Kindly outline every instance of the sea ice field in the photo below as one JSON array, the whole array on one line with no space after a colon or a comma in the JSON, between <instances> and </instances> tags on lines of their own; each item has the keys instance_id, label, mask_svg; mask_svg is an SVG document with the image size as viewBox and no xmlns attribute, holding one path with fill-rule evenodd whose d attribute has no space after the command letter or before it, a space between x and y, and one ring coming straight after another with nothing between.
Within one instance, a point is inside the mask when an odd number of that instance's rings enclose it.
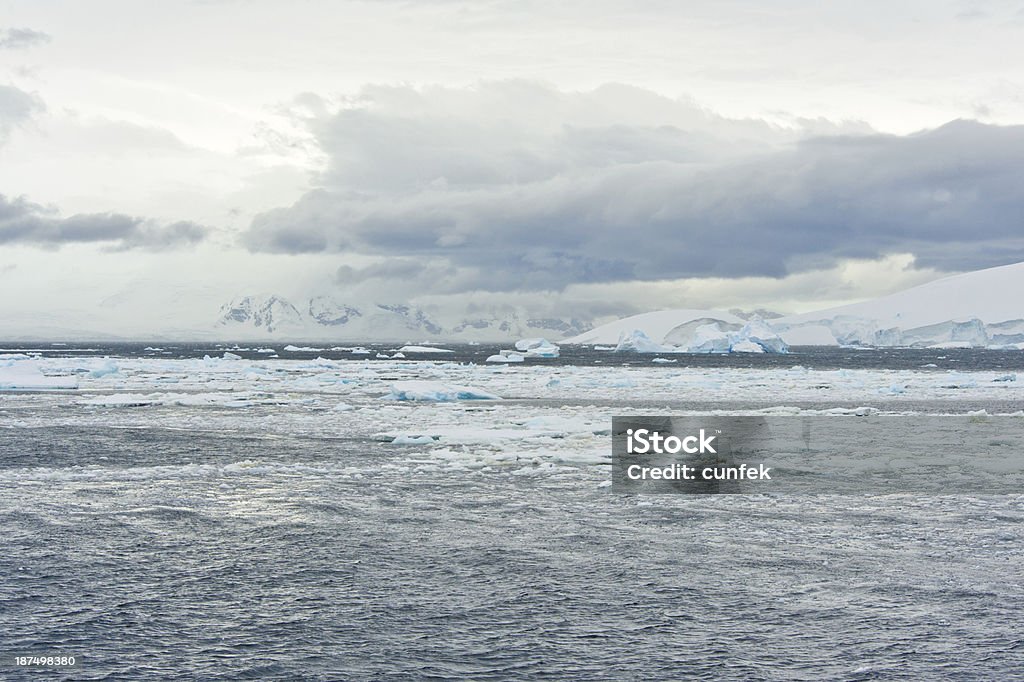
<instances>
[{"instance_id":1,"label":"sea ice field","mask_svg":"<svg viewBox=\"0 0 1024 682\"><path fill-rule=\"evenodd\" d=\"M962 349L795 349L787 356L650 356L583 349L512 363L485 362L500 348L372 345L321 348L297 342L286 347L7 344L0 358L0 679L31 679L37 671L12 668L14 655L74 655L76 667L46 672L55 679L634 679L819 680L1024 679L1024 494L765 495L622 495L610 489L611 416L640 414L806 416L838 419L1001 415L1024 420L1024 352Z\"/></svg>"}]
</instances>

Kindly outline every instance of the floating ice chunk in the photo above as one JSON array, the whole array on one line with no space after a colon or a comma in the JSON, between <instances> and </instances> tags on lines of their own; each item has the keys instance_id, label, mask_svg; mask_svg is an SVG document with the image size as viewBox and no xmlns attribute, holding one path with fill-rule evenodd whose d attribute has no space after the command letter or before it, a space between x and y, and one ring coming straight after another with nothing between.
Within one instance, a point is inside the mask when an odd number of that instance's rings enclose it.
<instances>
[{"instance_id":1,"label":"floating ice chunk","mask_svg":"<svg viewBox=\"0 0 1024 682\"><path fill-rule=\"evenodd\" d=\"M78 378L71 376L46 376L35 361L17 360L6 366L0 366L0 390L37 390L76 389L78 385Z\"/></svg>"},{"instance_id":2,"label":"floating ice chunk","mask_svg":"<svg viewBox=\"0 0 1024 682\"><path fill-rule=\"evenodd\" d=\"M392 358L393 359L403 359L406 357L401 351L395 353L391 356Z\"/></svg>"},{"instance_id":3,"label":"floating ice chunk","mask_svg":"<svg viewBox=\"0 0 1024 682\"><path fill-rule=\"evenodd\" d=\"M397 445L411 445L434 444L435 442L434 438L429 435L409 435L406 434L397 436L392 440L392 444Z\"/></svg>"},{"instance_id":4,"label":"floating ice chunk","mask_svg":"<svg viewBox=\"0 0 1024 682\"><path fill-rule=\"evenodd\" d=\"M317 348L305 346L301 347L289 344L290 345L285 346L283 350L289 352L319 352L325 350L324 348Z\"/></svg>"},{"instance_id":5,"label":"floating ice chunk","mask_svg":"<svg viewBox=\"0 0 1024 682\"><path fill-rule=\"evenodd\" d=\"M241 356L234 353L229 352L225 352L222 356L224 360L241 360L242 358Z\"/></svg>"},{"instance_id":6,"label":"floating ice chunk","mask_svg":"<svg viewBox=\"0 0 1024 682\"><path fill-rule=\"evenodd\" d=\"M436 353L447 354L452 353L455 351L431 346L407 345L398 349L399 352L408 353Z\"/></svg>"},{"instance_id":7,"label":"floating ice chunk","mask_svg":"<svg viewBox=\"0 0 1024 682\"><path fill-rule=\"evenodd\" d=\"M93 368L88 373L89 378L100 378L109 375L119 373L119 366L112 360L108 358L104 358L103 362Z\"/></svg>"},{"instance_id":8,"label":"floating ice chunk","mask_svg":"<svg viewBox=\"0 0 1024 682\"><path fill-rule=\"evenodd\" d=\"M520 340L515 343L515 348L521 352L525 352L528 357L554 358L559 356L560 350L558 346L543 338L529 338Z\"/></svg>"},{"instance_id":9,"label":"floating ice chunk","mask_svg":"<svg viewBox=\"0 0 1024 682\"><path fill-rule=\"evenodd\" d=\"M658 357L652 359L651 363L658 363L662 364L667 363L676 363L679 361L675 359L670 359Z\"/></svg>"},{"instance_id":10,"label":"floating ice chunk","mask_svg":"<svg viewBox=\"0 0 1024 682\"><path fill-rule=\"evenodd\" d=\"M277 351L271 348L261 348L256 350L256 352L262 354L273 354L277 352Z\"/></svg>"},{"instance_id":11,"label":"floating ice chunk","mask_svg":"<svg viewBox=\"0 0 1024 682\"><path fill-rule=\"evenodd\" d=\"M497 363L519 363L524 361L524 356L518 353L503 351L498 354L491 355L486 360L486 362Z\"/></svg>"},{"instance_id":12,"label":"floating ice chunk","mask_svg":"<svg viewBox=\"0 0 1024 682\"><path fill-rule=\"evenodd\" d=\"M353 347L350 352L353 354L362 355L367 355L371 353L369 349L362 347Z\"/></svg>"},{"instance_id":13,"label":"floating ice chunk","mask_svg":"<svg viewBox=\"0 0 1024 682\"><path fill-rule=\"evenodd\" d=\"M448 402L460 400L501 400L499 396L475 387L420 380L394 382L392 385L390 394L383 399L406 401Z\"/></svg>"}]
</instances>

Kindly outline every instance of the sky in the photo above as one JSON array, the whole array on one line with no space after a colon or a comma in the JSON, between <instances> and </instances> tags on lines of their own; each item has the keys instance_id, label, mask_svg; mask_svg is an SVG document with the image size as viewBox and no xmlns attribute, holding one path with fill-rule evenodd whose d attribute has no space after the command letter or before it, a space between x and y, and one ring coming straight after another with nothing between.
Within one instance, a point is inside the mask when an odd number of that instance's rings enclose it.
<instances>
[{"instance_id":1,"label":"sky","mask_svg":"<svg viewBox=\"0 0 1024 682\"><path fill-rule=\"evenodd\" d=\"M472 311L517 307L534 315L598 319L669 307L756 308L800 312L878 296L949 274L1024 260L1024 2L942 1L879 2L598 0L553 2L490 0L267 2L242 0L85 2L0 0L0 323L7 331L84 329L136 335L211 327L221 305L238 296L273 293L298 300L326 293L345 303L411 303L450 321Z\"/></svg>"}]
</instances>

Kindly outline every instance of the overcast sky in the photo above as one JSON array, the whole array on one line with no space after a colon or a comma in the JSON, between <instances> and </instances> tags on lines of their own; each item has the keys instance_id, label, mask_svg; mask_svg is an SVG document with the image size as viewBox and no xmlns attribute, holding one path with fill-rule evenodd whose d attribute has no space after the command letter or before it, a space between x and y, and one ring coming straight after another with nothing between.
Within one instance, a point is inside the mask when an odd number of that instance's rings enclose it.
<instances>
[{"instance_id":1,"label":"overcast sky","mask_svg":"<svg viewBox=\"0 0 1024 682\"><path fill-rule=\"evenodd\" d=\"M0 2L0 317L9 326L87 319L112 331L210 326L221 304L237 295L273 292L296 298L327 292L346 302L411 302L453 317L469 306L517 304L539 315L607 316L668 307L764 307L797 312L878 295L950 273L1024 260L1024 26L1024 2L932 1L894 3L727 0L680 2L662 0L277 2L237 1Z\"/></svg>"}]
</instances>

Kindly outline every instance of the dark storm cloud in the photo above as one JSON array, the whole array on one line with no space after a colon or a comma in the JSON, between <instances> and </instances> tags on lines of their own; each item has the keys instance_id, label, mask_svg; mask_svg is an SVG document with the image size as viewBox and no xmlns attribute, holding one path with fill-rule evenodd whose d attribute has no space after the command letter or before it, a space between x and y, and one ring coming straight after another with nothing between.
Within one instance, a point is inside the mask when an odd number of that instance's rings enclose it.
<instances>
[{"instance_id":1,"label":"dark storm cloud","mask_svg":"<svg viewBox=\"0 0 1024 682\"><path fill-rule=\"evenodd\" d=\"M162 250L194 244L205 238L209 231L206 227L189 222L180 222L167 225L160 225L148 220L116 213L77 214L66 218L59 217L55 209L31 202L22 197L10 200L0 193L0 244L27 244L49 246L59 246L64 244L91 242L108 243L115 249L133 249Z\"/></svg>"},{"instance_id":2,"label":"dark storm cloud","mask_svg":"<svg viewBox=\"0 0 1024 682\"><path fill-rule=\"evenodd\" d=\"M961 121L914 135L847 134L818 127L804 139L757 122L724 120L667 100L630 112L624 103L519 86L520 92L444 93L441 102L411 90L387 93L389 98L311 122L330 160L321 189L309 193L292 206L257 215L245 239L253 250L293 253L338 251L422 260L421 269L455 267L460 276L437 278L433 290L558 289L572 283L667 279L696 276L779 276L829 265L841 258L872 258L900 252L916 253L918 265L958 271L1024 260L1024 188L1018 180L1024 163L1024 127L1001 127Z\"/></svg>"},{"instance_id":3,"label":"dark storm cloud","mask_svg":"<svg viewBox=\"0 0 1024 682\"><path fill-rule=\"evenodd\" d=\"M0 49L21 49L31 47L49 42L50 36L46 33L26 28L12 28L4 29L0 28Z\"/></svg>"}]
</instances>

